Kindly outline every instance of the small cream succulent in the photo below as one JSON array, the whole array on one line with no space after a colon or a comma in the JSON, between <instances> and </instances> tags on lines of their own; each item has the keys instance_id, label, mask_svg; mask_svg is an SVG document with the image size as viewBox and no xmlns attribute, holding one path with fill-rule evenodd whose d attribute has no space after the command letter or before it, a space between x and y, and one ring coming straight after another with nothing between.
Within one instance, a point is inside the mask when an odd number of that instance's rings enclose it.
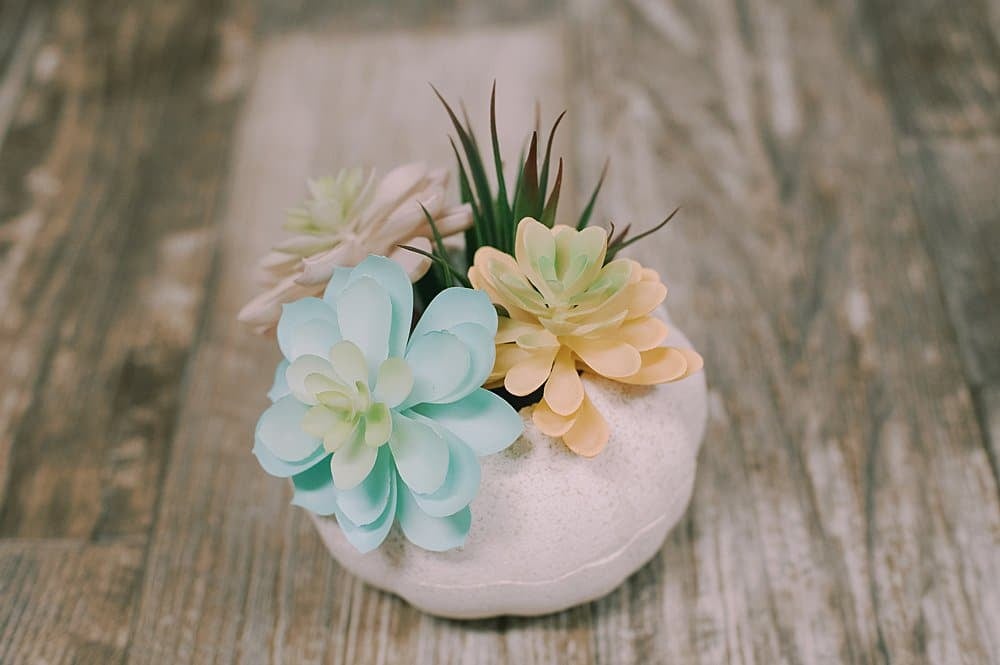
<instances>
[{"instance_id":1,"label":"small cream succulent","mask_svg":"<svg viewBox=\"0 0 1000 665\"><path fill-rule=\"evenodd\" d=\"M405 244L429 252L433 234L426 215L431 217L442 235L447 236L465 230L472 223L469 205L446 205L447 170L431 169L419 162L392 169L379 181L374 174L357 168L343 170L336 175L308 181L310 197L302 206L289 211L285 227L292 235L274 246L260 263L265 290L242 309L238 317L261 332L272 331L281 314L281 305L301 298L321 294L336 267L353 267L370 254L385 255L401 265L414 282L429 269L430 260L424 256L398 247Z\"/></svg>"},{"instance_id":2,"label":"small cream succulent","mask_svg":"<svg viewBox=\"0 0 1000 665\"><path fill-rule=\"evenodd\" d=\"M487 386L504 386L512 395L525 396L544 386L543 397L533 410L533 421L545 434L562 438L569 448L581 455L592 456L602 451L609 437L608 426L588 398L578 371L593 373L625 384L648 385L679 380L702 368L702 358L693 350L659 346L669 333L666 324L651 315L668 292L657 273L630 259L618 259L605 263L609 238L604 230L593 226L580 230L558 225L551 228L527 217L518 224L514 257L487 246L478 250L468 276L474 287L486 291L493 302L506 310L508 316L501 317L496 340L498 356Z\"/></svg>"}]
</instances>

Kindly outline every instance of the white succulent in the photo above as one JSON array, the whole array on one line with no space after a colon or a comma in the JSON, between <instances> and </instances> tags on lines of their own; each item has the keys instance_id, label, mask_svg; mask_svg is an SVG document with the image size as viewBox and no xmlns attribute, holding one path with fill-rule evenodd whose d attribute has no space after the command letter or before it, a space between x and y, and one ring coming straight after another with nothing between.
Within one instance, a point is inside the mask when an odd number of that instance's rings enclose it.
<instances>
[{"instance_id":1,"label":"white succulent","mask_svg":"<svg viewBox=\"0 0 1000 665\"><path fill-rule=\"evenodd\" d=\"M336 267L353 267L370 254L386 256L402 265L413 282L423 276L430 266L429 258L399 247L403 244L430 252L432 231L427 219L428 213L442 235L447 236L463 231L472 224L471 209L467 204L446 205L448 173L445 169L432 169L421 162L396 167L378 181L374 172L357 168L341 170L338 174L308 181L310 198L300 207L289 210L285 228L293 234L273 247L259 264L266 289L240 310L239 319L264 334L273 330L280 316L282 304L321 293Z\"/></svg>"}]
</instances>

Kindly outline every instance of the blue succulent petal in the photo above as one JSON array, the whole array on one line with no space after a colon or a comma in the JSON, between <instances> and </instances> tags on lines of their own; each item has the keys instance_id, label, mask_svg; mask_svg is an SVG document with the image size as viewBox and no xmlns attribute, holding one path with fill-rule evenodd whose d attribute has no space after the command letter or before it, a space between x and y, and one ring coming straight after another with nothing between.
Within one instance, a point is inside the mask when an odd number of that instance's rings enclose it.
<instances>
[{"instance_id":1,"label":"blue succulent petal","mask_svg":"<svg viewBox=\"0 0 1000 665\"><path fill-rule=\"evenodd\" d=\"M523 433L523 422L520 415L502 398L486 389L479 388L460 400L447 404L422 404L414 407L413 411L433 420L435 424L449 431L468 445L480 456L497 453L511 445Z\"/></svg>"},{"instance_id":2,"label":"blue succulent petal","mask_svg":"<svg viewBox=\"0 0 1000 665\"><path fill-rule=\"evenodd\" d=\"M464 323L457 325L450 329L451 333L460 339L466 347L470 358L470 365L464 380L452 391L445 396L436 401L442 403L450 403L465 397L483 385L492 371L495 361L495 333L491 333L481 325L473 323Z\"/></svg>"},{"instance_id":3,"label":"blue succulent petal","mask_svg":"<svg viewBox=\"0 0 1000 665\"><path fill-rule=\"evenodd\" d=\"M406 485L415 491L423 493L432 493L442 486L447 475L449 460L449 448L443 437L432 427L424 422L420 422L399 413L392 412L393 428L389 441L389 446L399 474Z\"/></svg>"},{"instance_id":4,"label":"blue succulent petal","mask_svg":"<svg viewBox=\"0 0 1000 665\"><path fill-rule=\"evenodd\" d=\"M256 436L252 452L256 456L261 467L269 474L276 477L286 478L302 472L323 461L328 455L321 445L311 455L303 460L295 462L290 462L279 459Z\"/></svg>"},{"instance_id":5,"label":"blue succulent petal","mask_svg":"<svg viewBox=\"0 0 1000 665\"><path fill-rule=\"evenodd\" d=\"M414 497L408 489L401 487L399 493L397 516L405 537L419 547L432 551L440 552L464 545L471 523L471 510L467 507L448 517L432 517L422 510Z\"/></svg>"},{"instance_id":6,"label":"blue succulent petal","mask_svg":"<svg viewBox=\"0 0 1000 665\"><path fill-rule=\"evenodd\" d=\"M382 446L379 450L375 466L363 482L352 489L339 492L337 502L339 510L355 525L366 525L375 521L385 510L390 494L390 483L395 474L390 453L387 446Z\"/></svg>"},{"instance_id":7,"label":"blue succulent petal","mask_svg":"<svg viewBox=\"0 0 1000 665\"><path fill-rule=\"evenodd\" d=\"M283 358L278 364L276 368L273 381L272 386L267 395L269 399L273 403L292 392L287 383L285 373L290 363Z\"/></svg>"},{"instance_id":8,"label":"blue succulent petal","mask_svg":"<svg viewBox=\"0 0 1000 665\"><path fill-rule=\"evenodd\" d=\"M298 474L293 477L294 492L291 504L299 506L319 515L333 515L337 509L337 498L338 492L334 485L328 464L316 464L303 472Z\"/></svg>"},{"instance_id":9,"label":"blue succulent petal","mask_svg":"<svg viewBox=\"0 0 1000 665\"><path fill-rule=\"evenodd\" d=\"M278 345L285 358L291 361L295 359L293 334L301 325L314 320L325 321L337 328L338 324L337 313L329 304L318 298L312 297L307 297L282 306L282 313L278 323L277 330Z\"/></svg>"},{"instance_id":10,"label":"blue succulent petal","mask_svg":"<svg viewBox=\"0 0 1000 665\"><path fill-rule=\"evenodd\" d=\"M333 307L335 307L340 294L348 283L352 270L351 268L337 268L334 271L324 291L322 299Z\"/></svg>"},{"instance_id":11,"label":"blue succulent petal","mask_svg":"<svg viewBox=\"0 0 1000 665\"><path fill-rule=\"evenodd\" d=\"M273 404L261 415L256 428L256 436L265 447L276 457L287 462L299 462L308 458L322 445L321 440L311 436L302 429L301 422L309 408L291 396L285 396Z\"/></svg>"},{"instance_id":12,"label":"blue succulent petal","mask_svg":"<svg viewBox=\"0 0 1000 665\"><path fill-rule=\"evenodd\" d=\"M456 335L449 332L433 331L411 340L405 359L412 371L414 379L413 387L409 395L399 408L404 409L415 404L440 402L450 395L463 387L468 377L471 363L470 355L465 343Z\"/></svg>"},{"instance_id":13,"label":"blue succulent petal","mask_svg":"<svg viewBox=\"0 0 1000 665\"><path fill-rule=\"evenodd\" d=\"M337 301L337 315L343 339L352 342L362 351L371 375L369 380L373 384L378 367L388 356L393 310L389 294L384 287L371 277L362 276L350 282L341 293Z\"/></svg>"},{"instance_id":14,"label":"blue succulent petal","mask_svg":"<svg viewBox=\"0 0 1000 665\"><path fill-rule=\"evenodd\" d=\"M313 319L303 323L290 331L289 358L293 360L305 355L312 355L327 358L330 350L334 345L341 341L341 335L337 324L326 320L318 319Z\"/></svg>"},{"instance_id":15,"label":"blue succulent petal","mask_svg":"<svg viewBox=\"0 0 1000 665\"><path fill-rule=\"evenodd\" d=\"M472 502L478 492L481 478L481 470L479 460L472 449L452 434L445 433L445 438L449 448L449 463L447 476L441 487L431 494L413 493L413 498L424 513L433 517L445 517L456 513Z\"/></svg>"},{"instance_id":16,"label":"blue succulent petal","mask_svg":"<svg viewBox=\"0 0 1000 665\"><path fill-rule=\"evenodd\" d=\"M449 330L461 323L474 323L482 326L490 332L491 336L495 336L498 324L497 312L485 292L459 287L452 287L442 291L432 300L413 331L411 338L417 338L429 332L439 330Z\"/></svg>"},{"instance_id":17,"label":"blue succulent petal","mask_svg":"<svg viewBox=\"0 0 1000 665\"><path fill-rule=\"evenodd\" d=\"M390 531L398 510L398 480L396 474L392 473L389 478L389 494L384 511L377 519L366 525L358 525L352 522L338 507L335 514L338 522L347 540L358 550L363 554L372 551L382 544Z\"/></svg>"},{"instance_id":18,"label":"blue succulent petal","mask_svg":"<svg viewBox=\"0 0 1000 665\"><path fill-rule=\"evenodd\" d=\"M409 278L404 269L394 261L382 256L370 255L351 271L349 281L353 282L363 277L370 277L379 283L386 291L391 301L392 319L388 353L390 357L402 357L410 332L413 315L413 288Z\"/></svg>"}]
</instances>

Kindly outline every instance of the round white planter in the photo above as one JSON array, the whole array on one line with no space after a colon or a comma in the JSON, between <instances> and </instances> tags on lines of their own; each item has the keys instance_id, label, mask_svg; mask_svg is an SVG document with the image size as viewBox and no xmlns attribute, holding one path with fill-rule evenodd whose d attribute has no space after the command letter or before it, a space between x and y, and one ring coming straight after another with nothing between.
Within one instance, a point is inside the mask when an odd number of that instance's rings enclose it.
<instances>
[{"instance_id":1,"label":"round white planter","mask_svg":"<svg viewBox=\"0 0 1000 665\"><path fill-rule=\"evenodd\" d=\"M334 518L312 517L325 545L342 566L371 585L399 595L423 611L444 617L468 619L504 615L538 615L554 612L607 595L656 554L669 531L682 517L692 493L697 456L706 420L706 390L704 372L679 382L649 388L633 387L584 376L587 393L609 423L612 435L604 451L591 460L571 453L562 442L543 435L532 425L528 409L522 410L526 433L503 453L482 459L482 486L471 506L474 520L465 546L442 554L426 551L407 542L396 526L380 549L362 555L345 540ZM683 334L673 328L666 345L691 346Z\"/></svg>"}]
</instances>

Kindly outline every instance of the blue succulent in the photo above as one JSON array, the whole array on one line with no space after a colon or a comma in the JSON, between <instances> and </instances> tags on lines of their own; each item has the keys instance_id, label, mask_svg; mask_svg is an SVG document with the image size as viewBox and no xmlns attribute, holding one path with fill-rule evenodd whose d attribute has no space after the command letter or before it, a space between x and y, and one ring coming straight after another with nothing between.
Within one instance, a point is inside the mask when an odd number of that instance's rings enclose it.
<instances>
[{"instance_id":1,"label":"blue succulent","mask_svg":"<svg viewBox=\"0 0 1000 665\"><path fill-rule=\"evenodd\" d=\"M336 269L322 298L304 298L284 306L276 332L282 356L269 394L272 404L258 420L253 451L265 471L277 477L291 477L295 488L293 503L320 515L334 515L347 539L362 553L376 549L386 538L395 520L408 540L427 550L442 551L463 545L471 523L470 505L480 486L480 456L496 453L511 445L522 432L522 419L505 400L481 387L494 366L497 315L485 292L455 287L443 291L432 301L411 333L413 294L409 278L398 264L384 257L370 256L353 269Z\"/></svg>"}]
</instances>

